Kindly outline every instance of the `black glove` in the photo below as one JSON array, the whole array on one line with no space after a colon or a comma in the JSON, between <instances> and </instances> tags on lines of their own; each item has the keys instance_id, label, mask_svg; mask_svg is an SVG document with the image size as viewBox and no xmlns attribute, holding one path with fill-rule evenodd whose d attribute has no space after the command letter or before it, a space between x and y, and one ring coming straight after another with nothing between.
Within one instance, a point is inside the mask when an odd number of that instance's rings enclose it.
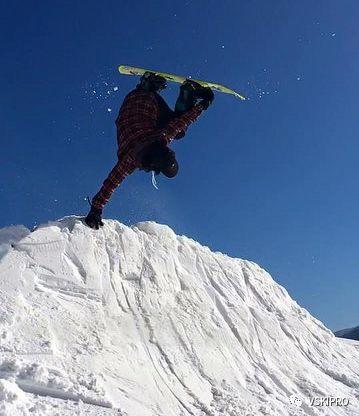
<instances>
[{"instance_id":1,"label":"black glove","mask_svg":"<svg viewBox=\"0 0 359 416\"><path fill-rule=\"evenodd\" d=\"M85 219L85 223L91 228L97 230L104 225L103 221L102 220L102 209L99 209L92 206L90 211Z\"/></svg>"},{"instance_id":2,"label":"black glove","mask_svg":"<svg viewBox=\"0 0 359 416\"><path fill-rule=\"evenodd\" d=\"M199 97L203 100L200 101L200 103L204 109L205 110L207 110L209 106L210 105L211 105L214 99L214 94L210 87L203 87L199 93Z\"/></svg>"}]
</instances>

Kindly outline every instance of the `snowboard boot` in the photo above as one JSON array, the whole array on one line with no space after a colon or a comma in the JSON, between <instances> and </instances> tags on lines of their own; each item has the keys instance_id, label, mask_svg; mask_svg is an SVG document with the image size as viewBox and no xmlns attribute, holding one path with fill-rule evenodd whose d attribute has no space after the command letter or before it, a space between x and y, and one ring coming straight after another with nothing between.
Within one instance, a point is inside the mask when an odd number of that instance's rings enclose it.
<instances>
[{"instance_id":1,"label":"snowboard boot","mask_svg":"<svg viewBox=\"0 0 359 416\"><path fill-rule=\"evenodd\" d=\"M214 97L213 93L209 87L204 87L198 82L188 79L180 86L180 93L175 106L175 112L182 113L188 110L194 106L199 99L205 100L208 104L207 107L212 102Z\"/></svg>"},{"instance_id":2,"label":"snowboard boot","mask_svg":"<svg viewBox=\"0 0 359 416\"><path fill-rule=\"evenodd\" d=\"M180 93L175 105L175 112L182 113L188 110L193 107L196 102L196 91L201 85L191 80L187 80L183 82L180 88Z\"/></svg>"}]
</instances>

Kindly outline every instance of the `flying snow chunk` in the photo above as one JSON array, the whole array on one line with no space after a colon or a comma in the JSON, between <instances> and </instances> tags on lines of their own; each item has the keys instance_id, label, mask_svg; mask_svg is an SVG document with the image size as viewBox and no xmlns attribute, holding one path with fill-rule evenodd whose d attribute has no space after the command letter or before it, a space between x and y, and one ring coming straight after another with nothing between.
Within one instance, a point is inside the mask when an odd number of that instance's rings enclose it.
<instances>
[{"instance_id":1,"label":"flying snow chunk","mask_svg":"<svg viewBox=\"0 0 359 416\"><path fill-rule=\"evenodd\" d=\"M109 112L112 112L112 109L111 108L107 108L108 113Z\"/></svg>"},{"instance_id":2,"label":"flying snow chunk","mask_svg":"<svg viewBox=\"0 0 359 416\"><path fill-rule=\"evenodd\" d=\"M117 87L113 87L113 90L114 92L118 91L119 88L116 86Z\"/></svg>"}]
</instances>

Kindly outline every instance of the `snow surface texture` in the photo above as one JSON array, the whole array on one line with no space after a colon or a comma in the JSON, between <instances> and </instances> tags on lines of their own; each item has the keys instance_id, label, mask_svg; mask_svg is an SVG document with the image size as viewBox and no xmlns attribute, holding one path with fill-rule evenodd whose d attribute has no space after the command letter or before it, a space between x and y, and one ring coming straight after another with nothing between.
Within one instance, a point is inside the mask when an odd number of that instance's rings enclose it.
<instances>
[{"instance_id":1,"label":"snow surface texture","mask_svg":"<svg viewBox=\"0 0 359 416\"><path fill-rule=\"evenodd\" d=\"M109 219L100 231L89 230L77 217L69 217L59 221L40 226L31 233L23 227L11 227L0 231L2 253L0 263L0 415L37 415L210 416L359 415L359 350L352 345L342 342L298 304L259 266L251 262L212 252L189 238L178 236L168 227L149 222L140 223L130 228ZM310 405L309 398L327 396L349 398L349 406L314 407Z\"/></svg>"},{"instance_id":2,"label":"snow surface texture","mask_svg":"<svg viewBox=\"0 0 359 416\"><path fill-rule=\"evenodd\" d=\"M341 341L354 346L357 348L359 348L359 341L345 338L339 338Z\"/></svg>"}]
</instances>

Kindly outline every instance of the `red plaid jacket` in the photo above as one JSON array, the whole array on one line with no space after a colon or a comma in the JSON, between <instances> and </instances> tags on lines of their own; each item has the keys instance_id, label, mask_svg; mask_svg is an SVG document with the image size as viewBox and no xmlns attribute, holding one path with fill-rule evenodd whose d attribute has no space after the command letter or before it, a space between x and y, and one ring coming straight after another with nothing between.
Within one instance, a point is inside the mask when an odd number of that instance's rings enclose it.
<instances>
[{"instance_id":1,"label":"red plaid jacket","mask_svg":"<svg viewBox=\"0 0 359 416\"><path fill-rule=\"evenodd\" d=\"M197 104L189 110L179 115L172 111L167 105L162 97L156 93L135 89L126 96L116 120L118 147L118 161L107 177L99 191L92 200L92 204L95 208L102 209L108 201L114 191L126 177L139 167L139 164L136 157L139 151L154 141L161 140L168 144L174 139L182 137L189 125L193 123L199 116L202 112L203 108L201 104Z\"/></svg>"}]
</instances>

